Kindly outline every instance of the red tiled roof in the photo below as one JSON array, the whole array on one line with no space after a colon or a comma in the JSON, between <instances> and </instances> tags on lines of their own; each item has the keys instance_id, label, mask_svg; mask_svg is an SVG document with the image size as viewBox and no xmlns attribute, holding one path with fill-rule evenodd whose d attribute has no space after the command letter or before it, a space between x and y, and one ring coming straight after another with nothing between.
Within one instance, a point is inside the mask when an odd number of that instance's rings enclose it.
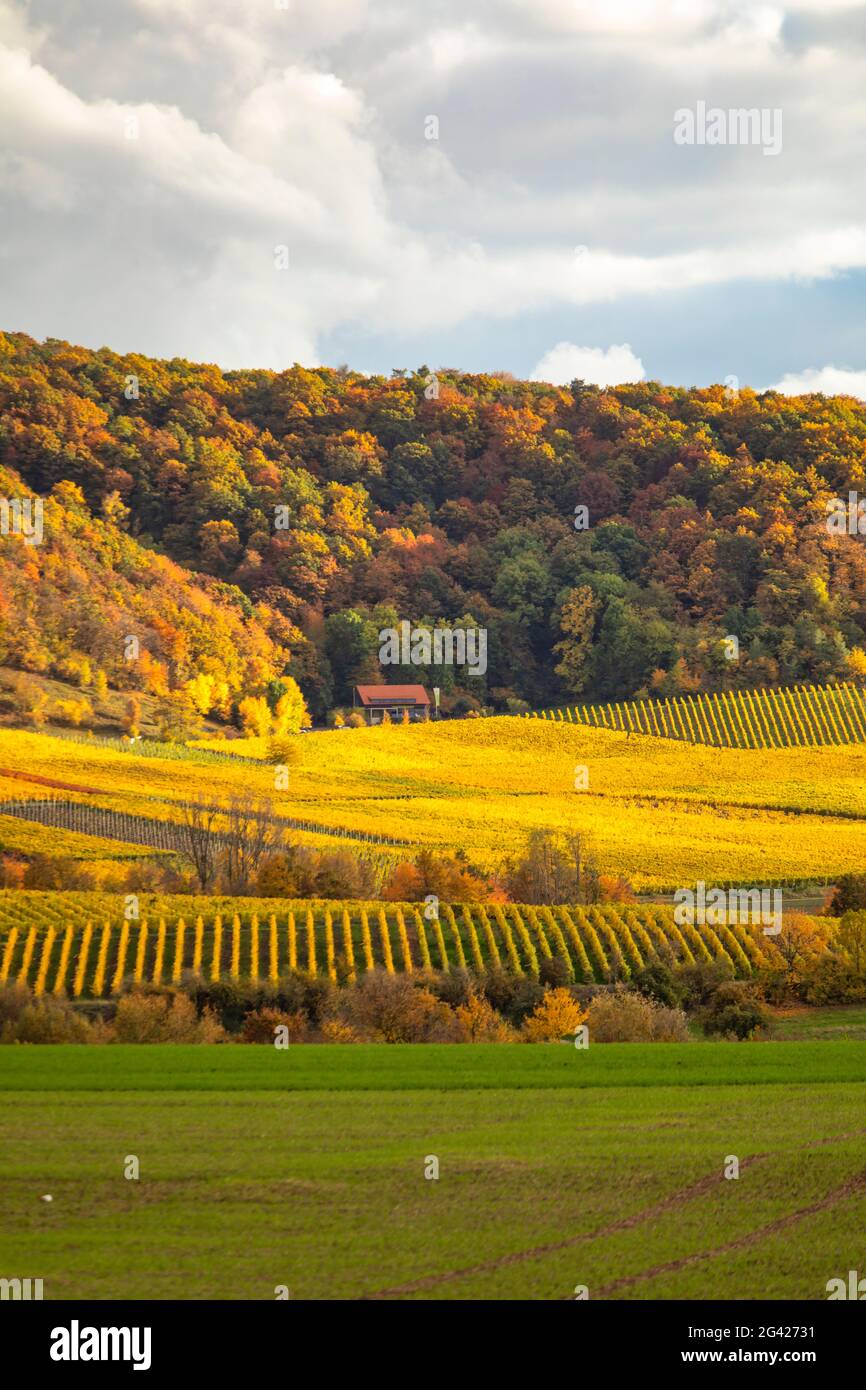
<instances>
[{"instance_id":1,"label":"red tiled roof","mask_svg":"<svg viewBox=\"0 0 866 1390\"><path fill-rule=\"evenodd\" d=\"M382 703L410 703L428 705L432 702L423 686L417 685L360 685L355 688L362 705L366 705Z\"/></svg>"}]
</instances>

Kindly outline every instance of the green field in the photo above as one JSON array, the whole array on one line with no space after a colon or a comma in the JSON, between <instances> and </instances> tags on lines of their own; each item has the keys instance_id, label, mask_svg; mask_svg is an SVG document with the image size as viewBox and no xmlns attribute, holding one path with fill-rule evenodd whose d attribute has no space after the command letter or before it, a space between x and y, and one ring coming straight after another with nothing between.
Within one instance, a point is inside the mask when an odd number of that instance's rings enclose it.
<instances>
[{"instance_id":1,"label":"green field","mask_svg":"<svg viewBox=\"0 0 866 1390\"><path fill-rule=\"evenodd\" d=\"M798 1010L773 1019L773 1037L780 1040L849 1040L866 1042L866 1007L857 1004Z\"/></svg>"},{"instance_id":2,"label":"green field","mask_svg":"<svg viewBox=\"0 0 866 1390\"><path fill-rule=\"evenodd\" d=\"M44 1278L46 1298L273 1298L277 1285L287 1285L293 1298L569 1298L580 1283L596 1298L826 1298L826 1281L861 1264L866 1191L863 1153L866 1049L856 1042L655 1045L446 1047L117 1047L6 1048L0 1051L1 1198L0 1275ZM122 1177L127 1154L140 1159L140 1181ZM740 1159L739 1180L722 1177L728 1154ZM427 1156L439 1158L439 1181L424 1180Z\"/></svg>"}]
</instances>

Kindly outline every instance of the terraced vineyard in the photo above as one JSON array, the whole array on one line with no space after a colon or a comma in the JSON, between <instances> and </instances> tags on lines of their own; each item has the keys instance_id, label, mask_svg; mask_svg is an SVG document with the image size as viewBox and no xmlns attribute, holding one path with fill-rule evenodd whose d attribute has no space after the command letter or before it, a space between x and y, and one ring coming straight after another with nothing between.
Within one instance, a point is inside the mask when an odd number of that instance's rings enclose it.
<instances>
[{"instance_id":1,"label":"terraced vineyard","mask_svg":"<svg viewBox=\"0 0 866 1390\"><path fill-rule=\"evenodd\" d=\"M802 686L754 691L746 690L603 705L582 705L540 712L526 717L589 725L595 727L644 734L719 747L747 749L804 746L837 746L866 741L866 701L862 690L847 683L835 686Z\"/></svg>"},{"instance_id":2,"label":"terraced vineyard","mask_svg":"<svg viewBox=\"0 0 866 1390\"><path fill-rule=\"evenodd\" d=\"M0 982L21 981L38 992L89 998L109 997L131 981L168 984L190 973L211 980L275 981L296 969L343 982L378 967L391 972L466 968L479 971L498 966L516 974L539 975L545 958L560 958L568 978L576 982L625 980L651 962L728 961L740 978L775 956L775 949L758 926L677 927L671 907L478 905L441 905L439 919L427 919L417 904L248 900L243 913L216 911L214 899L187 899L183 916L167 909L179 900L168 901L161 912L130 921L98 913L98 895L17 894L4 896L0 913Z\"/></svg>"}]
</instances>

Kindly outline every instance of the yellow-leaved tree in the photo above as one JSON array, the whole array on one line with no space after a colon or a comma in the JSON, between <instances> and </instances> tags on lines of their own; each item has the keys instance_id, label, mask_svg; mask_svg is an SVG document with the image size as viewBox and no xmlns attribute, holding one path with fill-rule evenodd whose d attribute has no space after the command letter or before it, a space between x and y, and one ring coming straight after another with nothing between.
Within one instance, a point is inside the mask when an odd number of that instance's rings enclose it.
<instances>
[{"instance_id":1,"label":"yellow-leaved tree","mask_svg":"<svg viewBox=\"0 0 866 1390\"><path fill-rule=\"evenodd\" d=\"M214 697L215 677L208 673L200 672L185 682L183 689L191 704L199 714L206 716L213 707Z\"/></svg>"},{"instance_id":2,"label":"yellow-leaved tree","mask_svg":"<svg viewBox=\"0 0 866 1390\"><path fill-rule=\"evenodd\" d=\"M859 647L854 647L849 652L847 656L847 663L850 670L854 676L860 679L866 678L866 651Z\"/></svg>"},{"instance_id":3,"label":"yellow-leaved tree","mask_svg":"<svg viewBox=\"0 0 866 1390\"><path fill-rule=\"evenodd\" d=\"M273 719L272 713L266 699L262 697L250 697L242 700L237 708L244 732L250 737L266 737L271 730Z\"/></svg>"},{"instance_id":4,"label":"yellow-leaved tree","mask_svg":"<svg viewBox=\"0 0 866 1390\"><path fill-rule=\"evenodd\" d=\"M291 676L281 678L285 689L277 701L274 713L274 734L278 736L297 733L301 728L309 725L310 717L303 695L296 681Z\"/></svg>"},{"instance_id":5,"label":"yellow-leaved tree","mask_svg":"<svg viewBox=\"0 0 866 1390\"><path fill-rule=\"evenodd\" d=\"M587 1017L587 1013L566 987L548 989L532 1014L523 1024L523 1035L528 1042L545 1042L556 1041L569 1035L573 1035Z\"/></svg>"},{"instance_id":6,"label":"yellow-leaved tree","mask_svg":"<svg viewBox=\"0 0 866 1390\"><path fill-rule=\"evenodd\" d=\"M486 998L474 990L470 990L465 1003L457 1006L455 1010L462 1042L476 1042L501 1043L515 1040L514 1031L505 1019L494 1009Z\"/></svg>"}]
</instances>

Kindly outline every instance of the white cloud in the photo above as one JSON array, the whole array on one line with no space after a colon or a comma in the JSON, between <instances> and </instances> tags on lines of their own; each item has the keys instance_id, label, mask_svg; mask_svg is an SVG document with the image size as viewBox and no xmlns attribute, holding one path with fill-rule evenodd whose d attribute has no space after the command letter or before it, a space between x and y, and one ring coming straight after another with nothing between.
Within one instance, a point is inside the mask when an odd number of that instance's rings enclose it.
<instances>
[{"instance_id":1,"label":"white cloud","mask_svg":"<svg viewBox=\"0 0 866 1390\"><path fill-rule=\"evenodd\" d=\"M854 370L837 367L831 364L820 368L807 368L799 372L786 374L780 381L770 388L786 395L800 395L812 393L822 393L826 395L850 395L866 400L866 370Z\"/></svg>"},{"instance_id":2,"label":"white cloud","mask_svg":"<svg viewBox=\"0 0 866 1390\"><path fill-rule=\"evenodd\" d=\"M531 380L548 382L558 385L566 385L577 379L603 387L643 380L645 373L642 362L633 352L629 344L613 345L606 349L579 346L561 341L544 355L531 374Z\"/></svg>"},{"instance_id":3,"label":"white cloud","mask_svg":"<svg viewBox=\"0 0 866 1390\"><path fill-rule=\"evenodd\" d=\"M547 342L574 330L565 316L576 307L644 300L669 319L679 293L740 283L823 281L866 266L866 184L852 177L866 113L860 51L822 27L828 10L843 14L850 0L763 0L497 0L438 0L420 25L411 0L294 0L282 11L269 0L245 7L232 0L89 0L87 24L65 0L40 0L38 33L23 0L0 0L0 247L4 284L3 327L232 366L316 362L327 334L388 335L416 344L440 332L559 312ZM785 151L772 162L754 148L692 149L673 145L673 111L700 98L724 106L783 107ZM559 343L535 372L621 381L644 372L630 348L586 349ZM782 15L794 7L808 34L792 47ZM273 247L289 246L291 271L274 276ZM637 328L585 329L596 341L637 334ZM424 140L424 119L440 116L440 140ZM139 119L140 140L124 139L124 122ZM490 360L498 361L496 327L490 328Z\"/></svg>"}]
</instances>

